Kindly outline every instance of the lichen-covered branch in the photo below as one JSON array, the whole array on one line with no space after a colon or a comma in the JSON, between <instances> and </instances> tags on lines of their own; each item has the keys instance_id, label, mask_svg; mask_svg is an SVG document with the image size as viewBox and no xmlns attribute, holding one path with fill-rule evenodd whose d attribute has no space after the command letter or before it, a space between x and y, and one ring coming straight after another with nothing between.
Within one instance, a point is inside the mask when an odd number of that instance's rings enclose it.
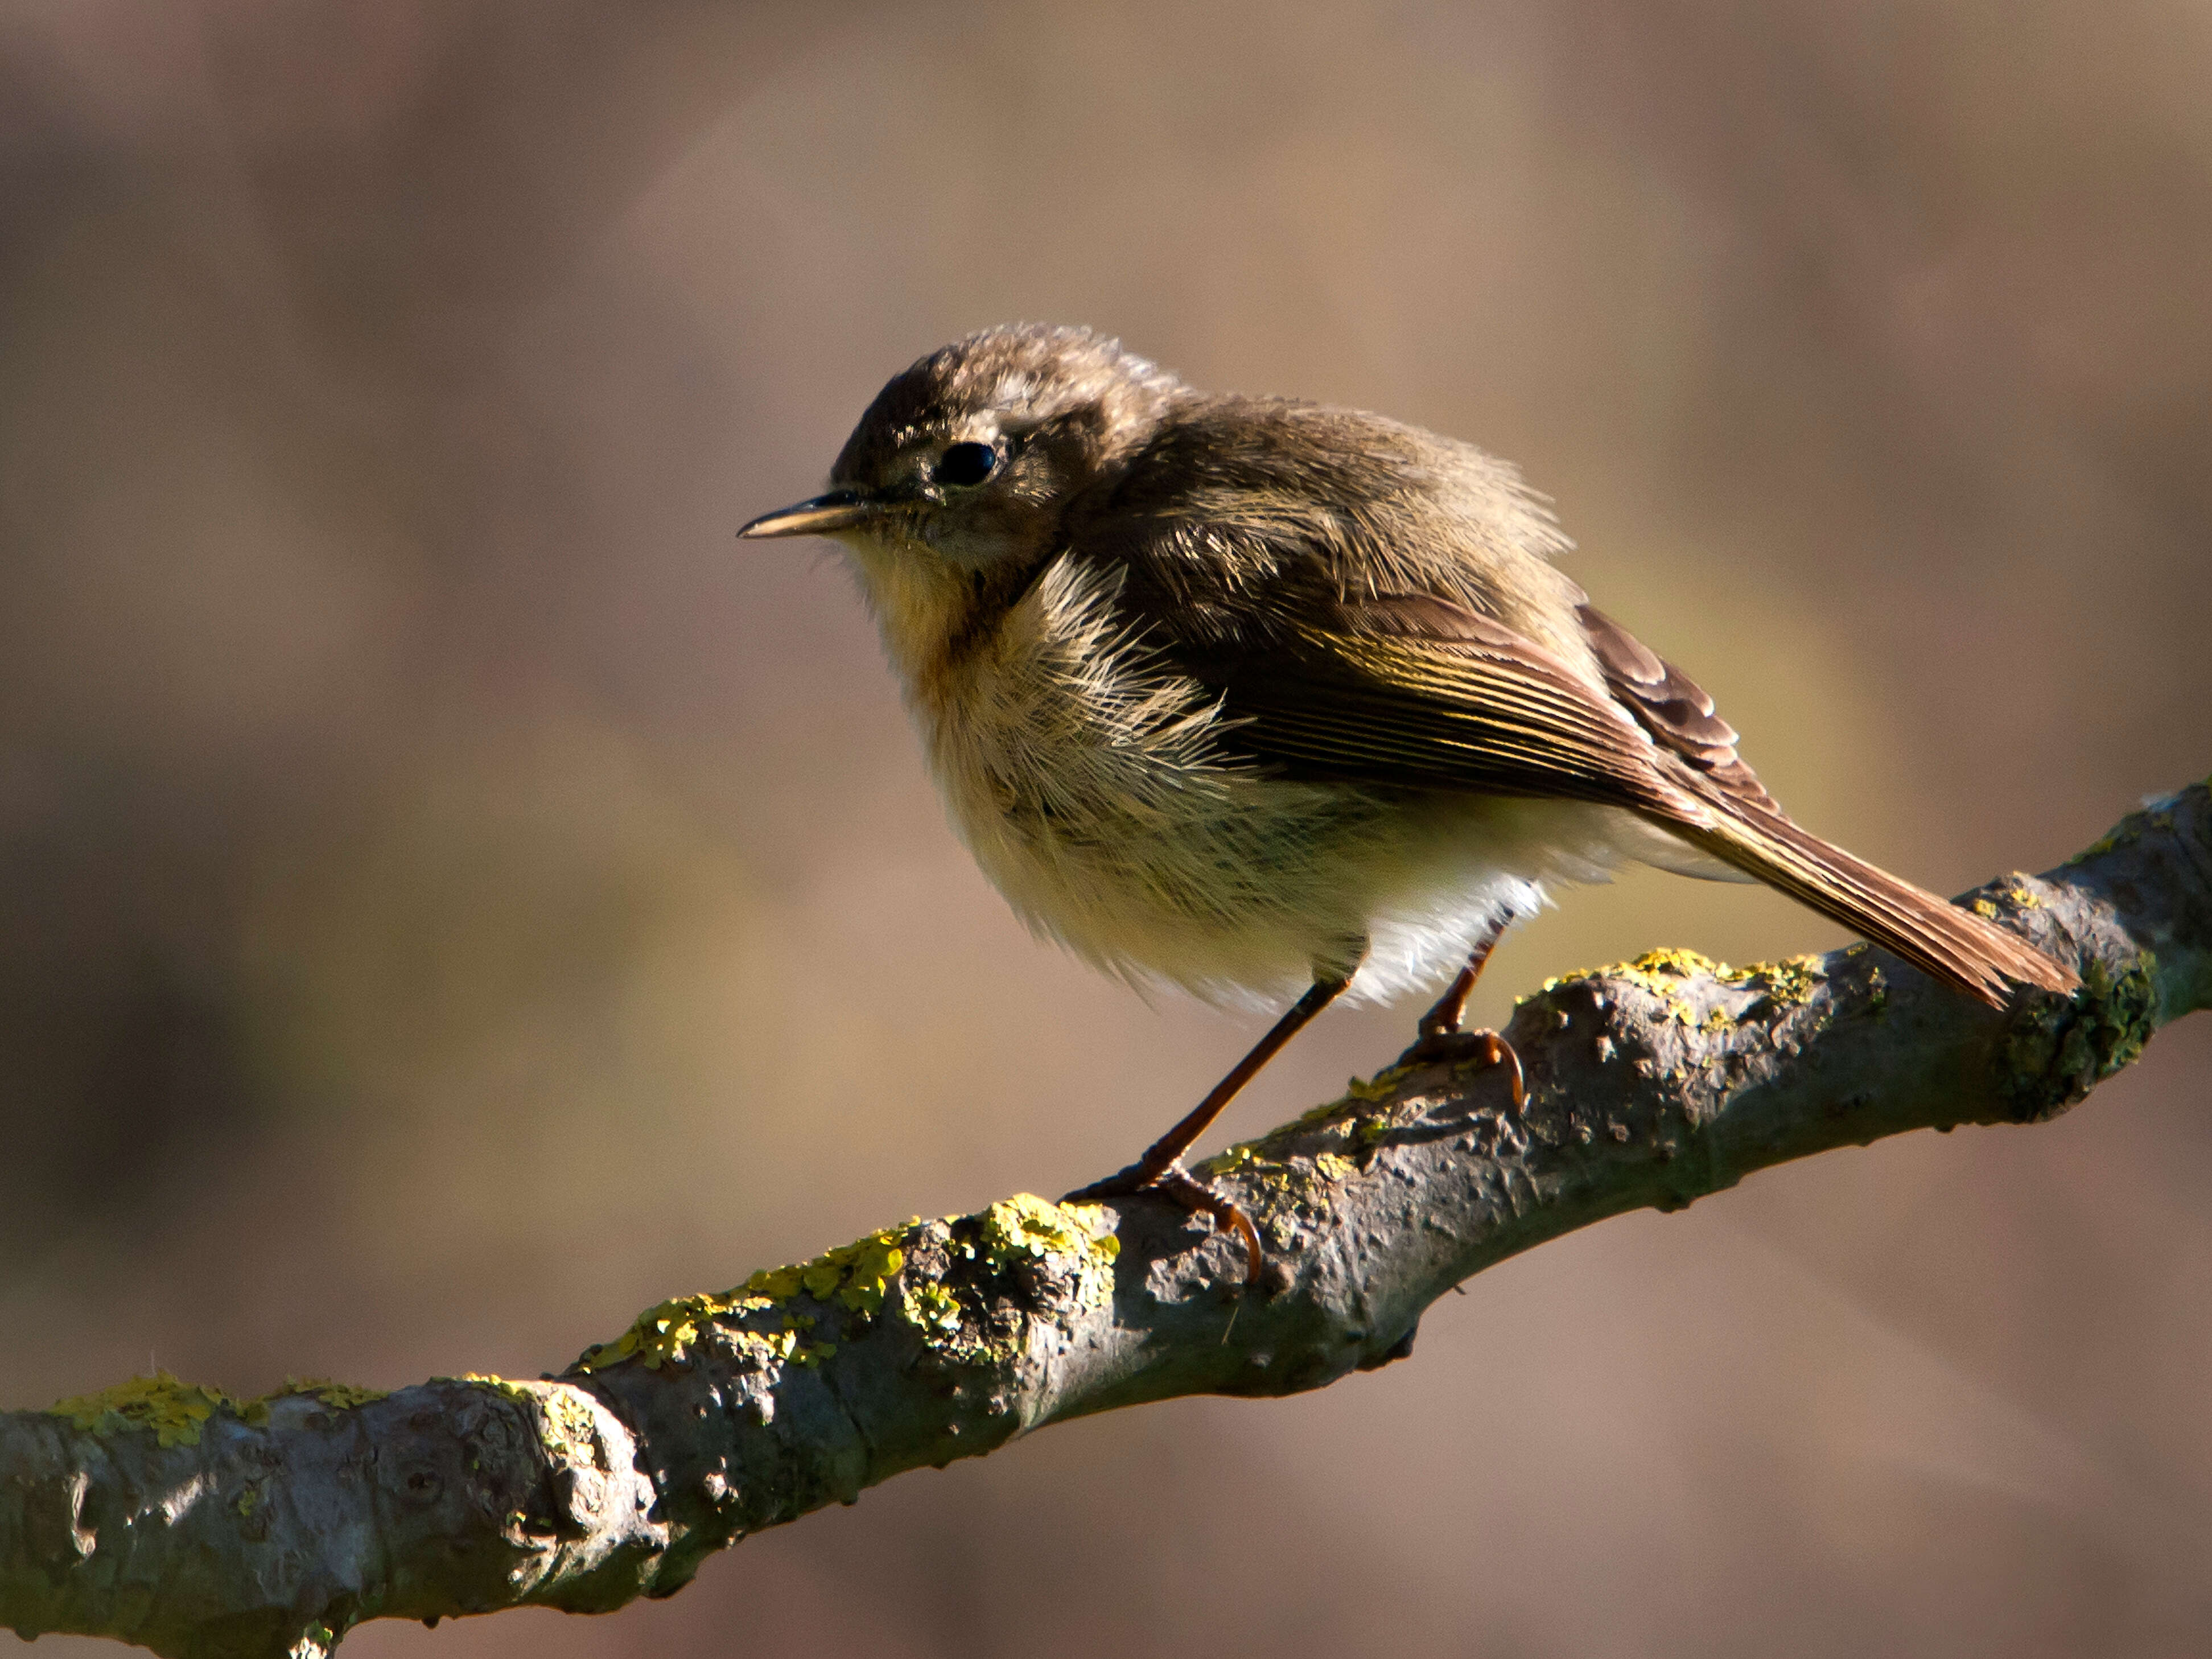
<instances>
[{"instance_id":1,"label":"lichen-covered branch","mask_svg":"<svg viewBox=\"0 0 2212 1659\"><path fill-rule=\"evenodd\" d=\"M0 1419L0 1621L19 1631L101 1633L179 1656L316 1654L371 1617L438 1618L532 1603L592 1612L680 1589L709 1553L910 1468L981 1454L1053 1421L1178 1394L1286 1395L1405 1356L1425 1307L1461 1279L1546 1239L1632 1208L1677 1208L1771 1164L1918 1127L2045 1120L2134 1059L2156 1027L2212 1002L2212 797L2202 784L2147 807L2060 870L1996 880L1967 900L2081 969L2086 988L2069 1001L2029 993L2002 1015L1936 986L1869 946L1739 971L1679 951L1550 982L1520 1005L1508 1033L1527 1067L1528 1101L1516 1114L1494 1070L1398 1069L1213 1162L1210 1172L1256 1218L1269 1248L1268 1281L1245 1292L1240 1250L1161 1204L1068 1207L1018 1196L974 1216L894 1226L808 1263L758 1273L734 1291L669 1301L553 1379L441 1378L386 1395L314 1382L246 1404L162 1376Z\"/></svg>"}]
</instances>

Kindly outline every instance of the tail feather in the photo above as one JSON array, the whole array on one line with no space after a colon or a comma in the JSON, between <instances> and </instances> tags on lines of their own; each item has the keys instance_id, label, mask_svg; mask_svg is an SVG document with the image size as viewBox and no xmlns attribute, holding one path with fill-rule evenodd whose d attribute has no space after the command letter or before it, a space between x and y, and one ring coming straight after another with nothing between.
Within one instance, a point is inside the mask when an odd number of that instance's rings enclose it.
<instances>
[{"instance_id":1,"label":"tail feather","mask_svg":"<svg viewBox=\"0 0 2212 1659\"><path fill-rule=\"evenodd\" d=\"M2078 976L2007 930L1825 842L1785 818L1736 805L1711 801L1708 823L1665 823L1669 831L1850 928L1928 973L1997 1008L2007 1006L2013 981L2063 994L2079 988Z\"/></svg>"}]
</instances>

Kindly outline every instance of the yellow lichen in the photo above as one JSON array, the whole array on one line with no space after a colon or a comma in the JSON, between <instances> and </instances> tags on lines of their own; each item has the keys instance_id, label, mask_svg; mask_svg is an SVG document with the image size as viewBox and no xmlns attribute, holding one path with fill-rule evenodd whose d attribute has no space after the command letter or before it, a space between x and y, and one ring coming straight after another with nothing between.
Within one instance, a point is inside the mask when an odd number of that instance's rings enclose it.
<instances>
[{"instance_id":1,"label":"yellow lichen","mask_svg":"<svg viewBox=\"0 0 2212 1659\"><path fill-rule=\"evenodd\" d=\"M921 1219L915 1217L902 1226L879 1231L809 1261L757 1271L740 1286L719 1295L703 1293L673 1298L646 1310L619 1339L588 1349L573 1368L586 1374L634 1358L648 1369L685 1362L709 1335L717 1334L743 1357L765 1368L789 1361L811 1364L836 1351L834 1342L801 1343L797 1334L814 1324L812 1318L785 1311L786 1304L802 1296L842 1307L864 1320L874 1317L906 1260L906 1243ZM741 1328L750 1316L781 1313L784 1328L765 1330Z\"/></svg>"},{"instance_id":2,"label":"yellow lichen","mask_svg":"<svg viewBox=\"0 0 2212 1659\"><path fill-rule=\"evenodd\" d=\"M1313 1114L1256 1142L1236 1144L1200 1167L1206 1175L1244 1176L1251 1184L1241 1200L1255 1224L1281 1249L1289 1249L1296 1241L1299 1217L1322 1218L1331 1213L1331 1186L1358 1173L1353 1161L1336 1152L1324 1152L1308 1157L1273 1155L1268 1149L1314 1117ZM1361 1115L1348 1119L1341 1127L1352 1143L1364 1146L1388 1133L1389 1123ZM1324 1108L1321 1115L1328 1117L1340 1109Z\"/></svg>"},{"instance_id":3,"label":"yellow lichen","mask_svg":"<svg viewBox=\"0 0 2212 1659\"><path fill-rule=\"evenodd\" d=\"M48 1413L68 1419L77 1430L105 1433L121 1429L149 1429L155 1432L160 1447L199 1444L202 1425L220 1409L237 1410L236 1403L217 1390L185 1382L164 1370L149 1377L138 1376L94 1394L65 1399L47 1408Z\"/></svg>"},{"instance_id":4,"label":"yellow lichen","mask_svg":"<svg viewBox=\"0 0 2212 1659\"><path fill-rule=\"evenodd\" d=\"M1211 1172L1225 1175L1255 1170L1261 1158L1255 1143L1247 1142L1235 1144L1206 1161L1205 1167Z\"/></svg>"},{"instance_id":5,"label":"yellow lichen","mask_svg":"<svg viewBox=\"0 0 2212 1659\"><path fill-rule=\"evenodd\" d=\"M718 1316L732 1316L770 1305L766 1300L734 1292L719 1296L699 1294L672 1298L642 1312L623 1335L610 1343L593 1345L576 1363L574 1369L586 1374L635 1357L647 1370L656 1370L665 1364L684 1362L708 1334Z\"/></svg>"},{"instance_id":6,"label":"yellow lichen","mask_svg":"<svg viewBox=\"0 0 2212 1659\"><path fill-rule=\"evenodd\" d=\"M1112 1231L1101 1230L1103 1209L1096 1204L1061 1205L1025 1193L991 1205L981 1218L984 1261L994 1271L1002 1271L1018 1259L1042 1261L1056 1257L1109 1265L1118 1256L1119 1239Z\"/></svg>"},{"instance_id":7,"label":"yellow lichen","mask_svg":"<svg viewBox=\"0 0 2212 1659\"><path fill-rule=\"evenodd\" d=\"M896 1288L898 1310L932 1338L951 1337L961 1327L961 1304L954 1289L930 1281L908 1284L901 1276L914 1247L927 1233L942 1239L951 1224L915 1218L898 1227L884 1229L809 1261L760 1270L729 1292L675 1297L645 1311L617 1340L590 1347L571 1369L586 1375L634 1358L648 1369L684 1362L710 1340L740 1360L768 1370L787 1363L814 1366L836 1352L838 1342L805 1337L817 1322L789 1306L800 1297L837 1308L863 1324L880 1315L886 1296ZM981 1219L981 1258L994 1272L1021 1260L1066 1260L1077 1268L1079 1294L1093 1297L1119 1249L1116 1237L1092 1230L1102 1212L1097 1206L1060 1206L1024 1194L992 1206ZM954 1252L973 1261L980 1255L975 1244L953 1244Z\"/></svg>"},{"instance_id":8,"label":"yellow lichen","mask_svg":"<svg viewBox=\"0 0 2212 1659\"><path fill-rule=\"evenodd\" d=\"M1204 1172L1216 1176L1242 1176L1257 1183L1268 1196L1298 1185L1307 1173L1301 1161L1273 1157L1267 1150L1267 1143L1276 1137L1271 1135L1258 1141L1235 1144L1200 1165Z\"/></svg>"},{"instance_id":9,"label":"yellow lichen","mask_svg":"<svg viewBox=\"0 0 2212 1659\"><path fill-rule=\"evenodd\" d=\"M1743 969L1725 971L1722 976L1728 983L1743 984L1763 981L1762 990L1777 1003L1802 1004L1808 1001L1825 978L1820 957L1801 954L1773 963L1755 964Z\"/></svg>"},{"instance_id":10,"label":"yellow lichen","mask_svg":"<svg viewBox=\"0 0 2212 1659\"><path fill-rule=\"evenodd\" d=\"M588 1399L573 1385L555 1381L521 1382L483 1373L465 1373L453 1380L488 1387L532 1409L539 1425L539 1438L552 1458L561 1462L603 1462L597 1424Z\"/></svg>"},{"instance_id":11,"label":"yellow lichen","mask_svg":"<svg viewBox=\"0 0 2212 1659\"><path fill-rule=\"evenodd\" d=\"M386 1398L389 1391L344 1383L325 1378L304 1378L288 1376L282 1388L263 1399L267 1400L299 1395L311 1396L323 1404L337 1409L350 1409Z\"/></svg>"},{"instance_id":12,"label":"yellow lichen","mask_svg":"<svg viewBox=\"0 0 2212 1659\"><path fill-rule=\"evenodd\" d=\"M1658 998L1671 998L1676 987L1674 982L1703 975L1723 979L1731 970L1725 965L1692 950L1662 947L1632 960L1593 969L1577 970L1546 980L1539 989L1547 994L1574 982L1602 978L1625 980Z\"/></svg>"},{"instance_id":13,"label":"yellow lichen","mask_svg":"<svg viewBox=\"0 0 2212 1659\"><path fill-rule=\"evenodd\" d=\"M1691 980L1706 976L1726 987L1754 987L1776 1003L1794 1005L1807 1002L1824 977L1819 957L1805 955L1736 969L1688 949L1668 948L1650 951L1632 961L1555 976L1542 982L1539 994L1549 993L1577 982L1603 979L1625 981L1665 1004L1664 1018L1676 1024L1717 1031L1733 1023L1733 1017L1717 1007L1700 1015L1682 991Z\"/></svg>"},{"instance_id":14,"label":"yellow lichen","mask_svg":"<svg viewBox=\"0 0 2212 1659\"><path fill-rule=\"evenodd\" d=\"M1112 1264L1119 1254L1119 1238L1105 1227L1103 1206L1090 1204L1058 1204L1024 1193L992 1206L972 1223L963 1218L929 1224L915 1243L940 1247L955 1261L975 1263L990 1273L1042 1271L1085 1307L1101 1306L1111 1296ZM1000 1314L988 1312L994 1293L967 1290L958 1274L951 1280L902 1277L898 1285L898 1310L936 1354L961 1362L1000 1358L1023 1340L1018 1331L1001 1326Z\"/></svg>"},{"instance_id":15,"label":"yellow lichen","mask_svg":"<svg viewBox=\"0 0 2212 1659\"><path fill-rule=\"evenodd\" d=\"M287 1376L283 1386L269 1394L246 1402L238 1408L242 1419L256 1426L268 1423L270 1406L279 1400L295 1397L313 1399L324 1406L338 1410L352 1409L388 1397L388 1391L343 1383L329 1379Z\"/></svg>"},{"instance_id":16,"label":"yellow lichen","mask_svg":"<svg viewBox=\"0 0 2212 1659\"><path fill-rule=\"evenodd\" d=\"M1869 996L1868 1004L1869 1011L1878 1015L1887 1008L1888 991L1886 977L1878 967L1870 970L1867 981Z\"/></svg>"},{"instance_id":17,"label":"yellow lichen","mask_svg":"<svg viewBox=\"0 0 2212 1659\"><path fill-rule=\"evenodd\" d=\"M743 1293L771 1303L786 1302L802 1291L820 1302L836 1301L853 1311L872 1317L880 1309L888 1285L904 1264L903 1245L911 1230L921 1223L917 1216L899 1227L883 1230L807 1261L757 1272L744 1284Z\"/></svg>"},{"instance_id":18,"label":"yellow lichen","mask_svg":"<svg viewBox=\"0 0 2212 1659\"><path fill-rule=\"evenodd\" d=\"M551 1453L562 1461L598 1462L602 1459L597 1420L590 1403L578 1389L564 1383L539 1383L530 1389L537 1405L542 1425L541 1439Z\"/></svg>"},{"instance_id":19,"label":"yellow lichen","mask_svg":"<svg viewBox=\"0 0 2212 1659\"><path fill-rule=\"evenodd\" d=\"M905 1318L929 1337L950 1336L960 1328L961 1309L957 1294L940 1282L925 1281L902 1288L900 1306Z\"/></svg>"}]
</instances>

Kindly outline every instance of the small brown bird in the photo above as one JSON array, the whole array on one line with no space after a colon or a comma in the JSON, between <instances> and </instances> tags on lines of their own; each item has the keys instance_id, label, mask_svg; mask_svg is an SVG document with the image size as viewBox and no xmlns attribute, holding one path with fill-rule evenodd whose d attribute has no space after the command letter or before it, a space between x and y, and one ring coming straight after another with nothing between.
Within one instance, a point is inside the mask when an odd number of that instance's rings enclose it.
<instances>
[{"instance_id":1,"label":"small brown bird","mask_svg":"<svg viewBox=\"0 0 2212 1659\"><path fill-rule=\"evenodd\" d=\"M1030 927L1127 981L1176 985L1214 1001L1297 999L1243 1060L1133 1165L1072 1197L1094 1199L1151 1190L1239 1231L1256 1276L1261 1250L1249 1218L1182 1170L1179 1159L1238 1089L1307 1022L1340 995L1375 999L1449 982L1419 1025L1413 1057L1483 1056L1509 1066L1517 1106L1520 1064L1496 1033L1461 1030L1462 1007L1498 936L1559 884L1597 879L1629 860L1710 878L1763 880L1978 1000L2003 1006L2011 981L2068 993L2076 976L2010 934L1807 833L1784 812L1736 753L1737 735L1698 686L1598 611L1549 560L1569 543L1512 467L1469 446L1373 415L1290 400L1201 392L1088 330L1024 325L988 330L932 353L887 383L833 465L830 492L749 523L746 538L826 534L842 543L878 620L952 818L984 871Z\"/></svg>"}]
</instances>

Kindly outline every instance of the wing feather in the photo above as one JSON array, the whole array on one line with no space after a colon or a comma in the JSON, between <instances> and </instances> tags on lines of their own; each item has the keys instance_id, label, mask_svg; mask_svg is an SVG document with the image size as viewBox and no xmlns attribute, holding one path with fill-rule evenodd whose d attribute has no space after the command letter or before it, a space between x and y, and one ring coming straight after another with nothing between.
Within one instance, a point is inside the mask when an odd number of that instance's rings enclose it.
<instances>
[{"instance_id":1,"label":"wing feather","mask_svg":"<svg viewBox=\"0 0 2212 1659\"><path fill-rule=\"evenodd\" d=\"M1705 811L1659 770L1653 743L1626 712L1550 653L1452 601L1401 596L1326 605L1258 641L1186 645L1175 651L1178 662L1219 696L1234 744L1290 775L1415 788L1474 789L1514 795L1583 799L1702 823Z\"/></svg>"},{"instance_id":2,"label":"wing feather","mask_svg":"<svg viewBox=\"0 0 2212 1659\"><path fill-rule=\"evenodd\" d=\"M1115 565L1132 628L1218 699L1220 742L1281 775L1428 791L1462 791L1588 801L1629 809L1706 854L1785 892L1978 999L2002 1006L2010 979L2068 992L2076 976L2011 934L1814 836L1790 821L1736 752L1737 734L1695 683L1584 602L1581 591L1525 547L1490 548L1487 555L1530 592L1551 592L1575 620L1564 632L1549 632L1547 605L1528 611L1546 644L1503 623L1479 597L1498 585L1495 570L1478 580L1434 501L1408 516L1407 545L1359 551L1372 529L1358 514L1312 517L1310 492L1274 490L1239 477L1204 504L1170 498L1092 520L1073 555ZM1430 582L1380 582L1434 566Z\"/></svg>"}]
</instances>

